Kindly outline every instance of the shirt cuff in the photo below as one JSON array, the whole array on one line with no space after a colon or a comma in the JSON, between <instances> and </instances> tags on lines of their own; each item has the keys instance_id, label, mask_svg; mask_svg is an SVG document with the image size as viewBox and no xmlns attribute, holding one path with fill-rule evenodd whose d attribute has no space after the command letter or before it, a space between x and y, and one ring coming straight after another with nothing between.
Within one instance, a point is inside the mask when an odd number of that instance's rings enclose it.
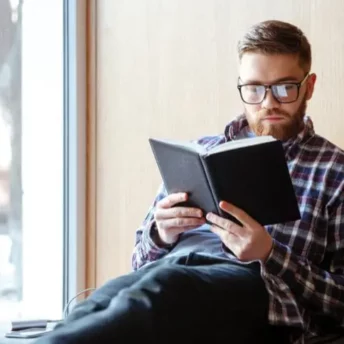
<instances>
[{"instance_id":1,"label":"shirt cuff","mask_svg":"<svg viewBox=\"0 0 344 344\"><path fill-rule=\"evenodd\" d=\"M278 277L282 277L286 272L290 272L292 271L296 272L296 267L293 263L291 259L292 252L289 247L282 244L275 240L273 240L273 245L270 253L266 260L262 264L262 272L273 275Z\"/></svg>"},{"instance_id":2,"label":"shirt cuff","mask_svg":"<svg viewBox=\"0 0 344 344\"><path fill-rule=\"evenodd\" d=\"M154 254L159 256L162 255L166 254L172 249L173 245L167 245L163 247L159 246L154 242L153 237L153 231L155 231L155 221L152 221L143 232L142 235L142 245L144 246L144 250L146 253L153 252L154 252Z\"/></svg>"}]
</instances>

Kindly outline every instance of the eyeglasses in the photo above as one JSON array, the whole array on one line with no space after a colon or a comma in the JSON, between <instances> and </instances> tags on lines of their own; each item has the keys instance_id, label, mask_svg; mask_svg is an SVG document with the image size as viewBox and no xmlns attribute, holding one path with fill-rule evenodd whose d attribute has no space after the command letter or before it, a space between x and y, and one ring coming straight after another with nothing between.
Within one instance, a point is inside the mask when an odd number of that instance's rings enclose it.
<instances>
[{"instance_id":1,"label":"eyeglasses","mask_svg":"<svg viewBox=\"0 0 344 344\"><path fill-rule=\"evenodd\" d=\"M303 85L310 73L307 73L303 80L298 83L281 83L269 85L253 84L239 84L237 87L239 91L242 101L248 104L260 104L265 98L268 90L270 89L274 98L281 103L290 103L294 102L298 99L301 86Z\"/></svg>"}]
</instances>

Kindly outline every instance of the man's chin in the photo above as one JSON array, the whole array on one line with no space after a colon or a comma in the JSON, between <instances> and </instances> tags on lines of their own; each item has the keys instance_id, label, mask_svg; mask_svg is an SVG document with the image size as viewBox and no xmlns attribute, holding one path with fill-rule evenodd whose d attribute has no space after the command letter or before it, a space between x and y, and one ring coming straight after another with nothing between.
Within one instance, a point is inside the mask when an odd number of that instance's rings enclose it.
<instances>
[{"instance_id":1,"label":"man's chin","mask_svg":"<svg viewBox=\"0 0 344 344\"><path fill-rule=\"evenodd\" d=\"M292 128L279 124L264 123L259 125L255 128L253 128L254 133L258 136L271 136L278 140L285 141L294 137L298 135L298 131L292 129Z\"/></svg>"}]
</instances>

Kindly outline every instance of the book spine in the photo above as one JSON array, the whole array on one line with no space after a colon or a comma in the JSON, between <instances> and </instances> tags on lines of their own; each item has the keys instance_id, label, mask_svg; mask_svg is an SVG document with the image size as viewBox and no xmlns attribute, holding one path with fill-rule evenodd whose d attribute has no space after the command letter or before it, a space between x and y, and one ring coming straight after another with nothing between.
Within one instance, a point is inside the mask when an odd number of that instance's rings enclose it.
<instances>
[{"instance_id":1,"label":"book spine","mask_svg":"<svg viewBox=\"0 0 344 344\"><path fill-rule=\"evenodd\" d=\"M212 180L209 169L207 165L207 163L204 157L205 156L200 155L200 159L202 163L203 169L205 174L209 189L211 192L215 209L217 209L218 214L222 214L224 212L220 209L219 204L220 200L218 200Z\"/></svg>"},{"instance_id":2,"label":"book spine","mask_svg":"<svg viewBox=\"0 0 344 344\"><path fill-rule=\"evenodd\" d=\"M213 196L213 199L219 216L223 217L232 221L240 226L243 226L239 220L238 220L233 216L227 213L220 208L219 204L221 200L218 196L218 191L216 187L212 181L214 180L215 181L212 175L211 170L208 166L207 162L208 156L202 156L202 162L206 176L208 181L209 187Z\"/></svg>"}]
</instances>

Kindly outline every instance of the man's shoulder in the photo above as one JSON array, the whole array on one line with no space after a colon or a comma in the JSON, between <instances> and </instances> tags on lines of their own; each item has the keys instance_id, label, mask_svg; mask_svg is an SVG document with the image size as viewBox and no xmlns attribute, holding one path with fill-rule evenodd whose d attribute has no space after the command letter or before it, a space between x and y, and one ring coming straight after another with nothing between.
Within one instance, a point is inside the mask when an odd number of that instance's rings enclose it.
<instances>
[{"instance_id":1,"label":"man's shoulder","mask_svg":"<svg viewBox=\"0 0 344 344\"><path fill-rule=\"evenodd\" d=\"M344 150L332 142L325 138L319 135L315 134L307 143L306 148L308 152L304 156L304 161L307 162L311 161L316 162L316 167L318 171L317 176L322 175L330 180L331 184L341 188L341 190L344 190Z\"/></svg>"},{"instance_id":2,"label":"man's shoulder","mask_svg":"<svg viewBox=\"0 0 344 344\"><path fill-rule=\"evenodd\" d=\"M328 139L318 134L314 134L311 138L307 143L308 148L312 150L317 150L319 151L321 155L325 155L331 160L335 159L338 163L342 163L344 166L344 149L343 149Z\"/></svg>"},{"instance_id":3,"label":"man's shoulder","mask_svg":"<svg viewBox=\"0 0 344 344\"><path fill-rule=\"evenodd\" d=\"M240 114L233 117L226 125L223 132L220 134L210 135L206 135L201 137L193 141L204 146L208 149L227 142L233 140L237 139L237 136L241 133L243 129L247 128L248 124L245 114Z\"/></svg>"},{"instance_id":4,"label":"man's shoulder","mask_svg":"<svg viewBox=\"0 0 344 344\"><path fill-rule=\"evenodd\" d=\"M224 143L226 142L226 139L224 134L219 134L221 135L208 135L199 137L195 142L203 146L207 149L209 149Z\"/></svg>"}]
</instances>

